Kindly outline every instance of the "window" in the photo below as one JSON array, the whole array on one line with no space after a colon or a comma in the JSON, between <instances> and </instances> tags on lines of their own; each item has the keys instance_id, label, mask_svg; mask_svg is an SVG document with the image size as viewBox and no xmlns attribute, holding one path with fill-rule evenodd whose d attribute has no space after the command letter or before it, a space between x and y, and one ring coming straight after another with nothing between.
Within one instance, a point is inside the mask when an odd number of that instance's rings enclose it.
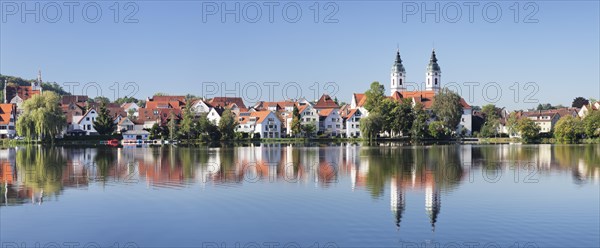
<instances>
[{"instance_id":1,"label":"window","mask_svg":"<svg viewBox=\"0 0 600 248\"><path fill-rule=\"evenodd\" d=\"M438 83L438 78L435 78L435 85L439 84Z\"/></svg>"},{"instance_id":2,"label":"window","mask_svg":"<svg viewBox=\"0 0 600 248\"><path fill-rule=\"evenodd\" d=\"M402 83L402 79L399 80L399 85L402 85L403 81Z\"/></svg>"},{"instance_id":3,"label":"window","mask_svg":"<svg viewBox=\"0 0 600 248\"><path fill-rule=\"evenodd\" d=\"M91 130L91 125L88 124L87 126L87 130Z\"/></svg>"},{"instance_id":4,"label":"window","mask_svg":"<svg viewBox=\"0 0 600 248\"><path fill-rule=\"evenodd\" d=\"M86 117L86 121L89 121L91 119L88 117Z\"/></svg>"}]
</instances>

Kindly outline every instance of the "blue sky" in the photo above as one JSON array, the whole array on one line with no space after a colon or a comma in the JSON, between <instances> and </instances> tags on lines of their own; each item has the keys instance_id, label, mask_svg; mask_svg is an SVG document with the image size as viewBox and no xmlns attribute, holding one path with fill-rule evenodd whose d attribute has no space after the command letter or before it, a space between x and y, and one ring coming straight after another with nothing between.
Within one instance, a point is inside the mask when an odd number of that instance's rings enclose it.
<instances>
[{"instance_id":1,"label":"blue sky","mask_svg":"<svg viewBox=\"0 0 600 248\"><path fill-rule=\"evenodd\" d=\"M425 71L432 48L436 50L441 68L443 85L460 85L462 94L472 105L482 105L490 102L513 109L535 107L536 101L567 105L577 96L600 98L600 7L598 1L570 1L518 2L519 12L515 23L515 1L503 1L488 7L486 19L483 12L484 1L474 8L473 22L469 21L469 7L463 2L416 1L412 2L366 1L319 2L318 22L314 23L314 1L296 2L303 13L294 24L283 18L283 7L287 2L275 2L273 22L269 21L269 8L264 2L132 1L139 9L133 17L138 23L123 23L126 16L134 7L124 8L127 2L119 2L118 23L114 22L114 1L98 1L102 14L95 23L88 22L82 16L84 1L74 8L73 23L69 22L68 9L64 2L20 1L2 1L0 73L35 79L38 69L42 69L44 80L60 82L80 82L74 93L81 93L83 85L94 82L101 86L103 95L113 98L115 94L110 86L119 81L120 95L128 94L133 88L123 89L126 82L135 82L139 87L135 97L143 98L157 92L214 96L238 93L248 100L304 96L310 99L323 92L332 93L341 100L349 102L352 92L364 92L372 81L380 81L389 89L389 74L398 45L407 73L407 82L424 82ZM40 23L35 23L35 14L27 15L24 23L21 19L22 7L35 8L35 2L40 4ZM222 6L233 9L237 2L240 6L238 13L240 21L235 23L235 14L226 15L225 23L221 20ZM428 14L425 21L421 20L422 7L433 9L441 21L435 22L435 14ZM294 19L296 5L288 5L287 19ZM466 82L479 82L469 98ZM55 6L60 6L62 14L56 23L48 22L55 18ZM248 21L254 18L257 5L263 14L255 24ZM322 22L336 7L337 11L332 17L337 23ZM462 14L455 23L450 22L456 15L456 6L460 7ZM219 88L216 92L211 89L206 82L215 82ZM495 7L499 7L502 13L494 23ZM94 19L94 8L89 7L87 17ZM412 16L410 7L419 6ZM214 5L220 9L209 15ZM295 86L300 86L302 93L298 94ZM89 90L88 95L96 95L95 90Z\"/></svg>"}]
</instances>

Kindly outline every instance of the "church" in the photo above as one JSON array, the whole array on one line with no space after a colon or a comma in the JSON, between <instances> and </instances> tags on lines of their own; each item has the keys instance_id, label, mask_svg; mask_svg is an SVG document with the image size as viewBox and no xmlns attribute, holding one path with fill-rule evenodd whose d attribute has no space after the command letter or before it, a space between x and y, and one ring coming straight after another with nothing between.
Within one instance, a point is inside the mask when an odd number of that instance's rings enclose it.
<instances>
[{"instance_id":1,"label":"church","mask_svg":"<svg viewBox=\"0 0 600 248\"><path fill-rule=\"evenodd\" d=\"M435 51L433 49L425 73L425 89L408 90L406 78L407 74L402 62L399 51L396 52L395 61L391 69L390 80L390 98L397 100L406 99L411 99L413 107L417 104L422 104L425 110L430 111L433 104L435 95L439 93L442 88L441 71ZM472 134L472 110L470 105L461 97L460 103L463 109L461 120L457 128L456 132L469 136ZM351 101L351 108L359 108L363 113L367 112L363 105L367 97L363 94L353 94Z\"/></svg>"}]
</instances>

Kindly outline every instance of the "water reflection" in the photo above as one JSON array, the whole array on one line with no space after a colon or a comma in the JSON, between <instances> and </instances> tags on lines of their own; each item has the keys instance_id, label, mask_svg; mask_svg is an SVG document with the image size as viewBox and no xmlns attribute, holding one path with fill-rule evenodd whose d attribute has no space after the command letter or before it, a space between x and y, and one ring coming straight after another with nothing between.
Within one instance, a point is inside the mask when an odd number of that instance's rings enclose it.
<instances>
[{"instance_id":1,"label":"water reflection","mask_svg":"<svg viewBox=\"0 0 600 248\"><path fill-rule=\"evenodd\" d=\"M367 190L374 199L384 197L386 186L389 182L391 210L399 229L406 203L405 192L413 190L424 191L425 197L424 205L433 231L441 208L442 192L452 190L459 185L472 179L474 170L505 171L514 170L514 166L533 169L538 174L557 172L571 174L576 185L600 180L600 145L488 145L400 146L392 144L368 147L351 144L332 146L298 146L278 144L262 144L242 147L229 147L219 148L199 147L97 148L72 148L62 147L44 148L36 146L13 148L0 150L0 176L2 199L1 205L39 204L57 199L66 188L85 188L93 182L102 185L144 183L149 187L164 188L178 188L198 184L204 187L215 185L241 186L246 183L288 183L313 184L321 188L327 188L335 184L354 190ZM514 180L531 180L530 173L521 175Z\"/></svg>"}]
</instances>

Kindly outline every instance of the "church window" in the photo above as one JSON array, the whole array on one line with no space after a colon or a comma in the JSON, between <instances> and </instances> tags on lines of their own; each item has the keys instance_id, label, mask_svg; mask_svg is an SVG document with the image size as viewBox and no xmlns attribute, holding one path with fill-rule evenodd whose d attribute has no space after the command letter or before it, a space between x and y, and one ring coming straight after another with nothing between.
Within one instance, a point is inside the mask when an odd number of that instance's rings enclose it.
<instances>
[{"instance_id":1,"label":"church window","mask_svg":"<svg viewBox=\"0 0 600 248\"><path fill-rule=\"evenodd\" d=\"M435 81L435 85L439 84L438 83L438 79L436 77Z\"/></svg>"}]
</instances>

